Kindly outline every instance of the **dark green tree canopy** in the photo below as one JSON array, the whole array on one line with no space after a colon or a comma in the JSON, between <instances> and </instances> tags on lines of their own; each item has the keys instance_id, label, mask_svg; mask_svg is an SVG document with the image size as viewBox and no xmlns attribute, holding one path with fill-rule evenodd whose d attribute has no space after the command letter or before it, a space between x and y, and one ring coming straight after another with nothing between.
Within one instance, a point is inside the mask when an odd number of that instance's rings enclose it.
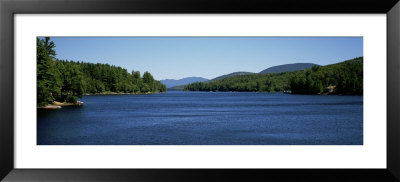
<instances>
[{"instance_id":1,"label":"dark green tree canopy","mask_svg":"<svg viewBox=\"0 0 400 182\"><path fill-rule=\"evenodd\" d=\"M85 94L95 94L108 92L121 93L145 93L166 92L166 87L162 83L154 79L152 75L148 72L145 72L142 79L139 71L133 71L130 73L125 69L120 67L107 64L78 62L56 59L55 44L47 37L43 38L37 38L37 105L42 106L50 104L54 101L74 103Z\"/></svg>"},{"instance_id":2,"label":"dark green tree canopy","mask_svg":"<svg viewBox=\"0 0 400 182\"><path fill-rule=\"evenodd\" d=\"M259 74L239 75L209 82L198 82L186 85L183 90L190 91L227 91L250 92L269 92L290 91L295 94L320 94L324 93L348 95L363 95L363 57L359 57L354 59L335 64L324 66L314 66L310 69L291 72L276 73L268 74Z\"/></svg>"}]
</instances>

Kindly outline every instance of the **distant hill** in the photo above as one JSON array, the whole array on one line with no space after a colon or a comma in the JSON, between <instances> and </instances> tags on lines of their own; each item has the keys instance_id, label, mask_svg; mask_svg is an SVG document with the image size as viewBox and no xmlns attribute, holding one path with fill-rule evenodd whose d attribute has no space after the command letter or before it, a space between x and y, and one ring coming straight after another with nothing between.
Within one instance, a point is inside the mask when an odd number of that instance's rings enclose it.
<instances>
[{"instance_id":1,"label":"distant hill","mask_svg":"<svg viewBox=\"0 0 400 182\"><path fill-rule=\"evenodd\" d=\"M168 88L167 90L184 90L184 86L186 85L178 85L180 86L176 86Z\"/></svg>"},{"instance_id":2,"label":"distant hill","mask_svg":"<svg viewBox=\"0 0 400 182\"><path fill-rule=\"evenodd\" d=\"M316 66L309 69L299 70L287 72L280 72L284 69L280 69L279 73L255 74L241 75L233 76L223 79L213 81L192 83L184 86L185 91L214 91L253 92L280 92L296 94L326 94L349 95L363 95L363 57L359 57L348 60L338 63L324 66Z\"/></svg>"},{"instance_id":3,"label":"distant hill","mask_svg":"<svg viewBox=\"0 0 400 182\"><path fill-rule=\"evenodd\" d=\"M196 82L210 82L224 79L230 77L242 75L246 75L257 74L257 73L241 71L239 72L235 72L228 74L222 75L210 80L200 77L190 77L178 80L169 79L163 80L161 80L161 84L162 82L166 86L168 90L183 90L185 85L190 84ZM269 73L275 73L288 72L307 69L311 68L313 66L318 66L317 64L307 63L296 63L294 64L288 64L276 66L271 67L260 72L260 74Z\"/></svg>"},{"instance_id":4,"label":"distant hill","mask_svg":"<svg viewBox=\"0 0 400 182\"><path fill-rule=\"evenodd\" d=\"M240 75L244 75L255 74L251 72L234 72L229 74L228 74L216 77L216 78L209 80L212 81L219 80L230 77Z\"/></svg>"},{"instance_id":5,"label":"distant hill","mask_svg":"<svg viewBox=\"0 0 400 182\"><path fill-rule=\"evenodd\" d=\"M242 75L255 74L251 72L235 72L233 73L232 73L216 77L216 78L209 80L205 79L206 80L193 81L189 83L187 83L171 86L166 85L163 80L160 81L167 86L167 89L170 90L183 90L185 85L190 84L196 82L205 82L219 80L230 77L240 75ZM202 77L189 77L192 78L200 78ZM203 79L205 78L202 78Z\"/></svg>"},{"instance_id":6,"label":"distant hill","mask_svg":"<svg viewBox=\"0 0 400 182\"><path fill-rule=\"evenodd\" d=\"M317 64L309 63L296 63L292 64L287 64L276 66L271 67L264 70L260 72L262 74L269 73L273 73L290 72L300 70L308 69L314 66L318 66Z\"/></svg>"},{"instance_id":7,"label":"distant hill","mask_svg":"<svg viewBox=\"0 0 400 182\"><path fill-rule=\"evenodd\" d=\"M209 80L201 77L188 77L186 78L185 78L177 80L173 79L169 79L161 80L161 84L162 82L168 88L174 87L177 86L184 85L196 82L202 82L207 81Z\"/></svg>"}]
</instances>

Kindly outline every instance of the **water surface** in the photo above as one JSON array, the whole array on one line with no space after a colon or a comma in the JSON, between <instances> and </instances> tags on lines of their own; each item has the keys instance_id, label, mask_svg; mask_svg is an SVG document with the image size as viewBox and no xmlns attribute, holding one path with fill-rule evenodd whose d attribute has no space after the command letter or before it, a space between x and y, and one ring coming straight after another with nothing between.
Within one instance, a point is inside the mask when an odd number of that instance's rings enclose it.
<instances>
[{"instance_id":1,"label":"water surface","mask_svg":"<svg viewBox=\"0 0 400 182\"><path fill-rule=\"evenodd\" d=\"M43 145L197 145L335 145L363 145L363 96L332 96L310 95L295 95L278 93L224 92L191 92L169 91L170 92L148 95L109 95L87 96L79 100L84 101L84 106L76 107L64 107L59 110L38 110L37 127L37 145Z\"/></svg>"}]
</instances>

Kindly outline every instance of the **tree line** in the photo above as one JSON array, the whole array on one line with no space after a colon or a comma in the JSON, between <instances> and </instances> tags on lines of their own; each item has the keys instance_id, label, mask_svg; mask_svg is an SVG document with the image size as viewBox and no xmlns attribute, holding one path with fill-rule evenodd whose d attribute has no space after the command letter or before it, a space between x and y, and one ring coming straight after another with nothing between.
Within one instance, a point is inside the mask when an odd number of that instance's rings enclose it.
<instances>
[{"instance_id":1,"label":"tree line","mask_svg":"<svg viewBox=\"0 0 400 182\"><path fill-rule=\"evenodd\" d=\"M85 94L95 94L111 92L120 93L145 93L166 92L166 87L162 83L154 79L153 77L149 72L145 72L142 77L139 71L132 71L130 74L126 69L116 66L107 64L78 62L56 59L55 44L47 37L43 38L37 38L37 105L42 106L50 104L54 101L76 103L78 98L80 98Z\"/></svg>"},{"instance_id":2,"label":"tree line","mask_svg":"<svg viewBox=\"0 0 400 182\"><path fill-rule=\"evenodd\" d=\"M295 74L291 79L290 86L292 93L299 94L317 94L327 92L332 92L333 94L352 95L363 95L363 57L359 57L354 59L345 61L340 63L321 67L322 66L315 66L308 70L300 71L299 74Z\"/></svg>"},{"instance_id":3,"label":"tree line","mask_svg":"<svg viewBox=\"0 0 400 182\"><path fill-rule=\"evenodd\" d=\"M363 95L363 57L359 57L354 59L348 60L340 63L324 66L314 66L310 69L291 72L276 73L268 74L254 74L233 76L219 80L207 82L198 82L186 85L185 84L184 91L227 91L250 92L273 92L290 91L294 94L324 94L322 93L349 95Z\"/></svg>"}]
</instances>

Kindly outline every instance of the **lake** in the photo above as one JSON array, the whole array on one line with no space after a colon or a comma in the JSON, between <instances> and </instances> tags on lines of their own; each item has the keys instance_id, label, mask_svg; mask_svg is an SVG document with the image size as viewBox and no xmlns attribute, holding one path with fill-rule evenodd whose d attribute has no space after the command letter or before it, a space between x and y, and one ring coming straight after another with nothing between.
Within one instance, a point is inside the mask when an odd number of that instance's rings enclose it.
<instances>
[{"instance_id":1,"label":"lake","mask_svg":"<svg viewBox=\"0 0 400 182\"><path fill-rule=\"evenodd\" d=\"M44 145L363 145L363 96L305 95L295 95L279 93L229 92L197 92L167 91L169 92L147 95L101 95L85 96L79 100L84 102L84 106L76 106L64 107L58 110L46 110L38 109L37 124L37 145Z\"/></svg>"}]
</instances>

